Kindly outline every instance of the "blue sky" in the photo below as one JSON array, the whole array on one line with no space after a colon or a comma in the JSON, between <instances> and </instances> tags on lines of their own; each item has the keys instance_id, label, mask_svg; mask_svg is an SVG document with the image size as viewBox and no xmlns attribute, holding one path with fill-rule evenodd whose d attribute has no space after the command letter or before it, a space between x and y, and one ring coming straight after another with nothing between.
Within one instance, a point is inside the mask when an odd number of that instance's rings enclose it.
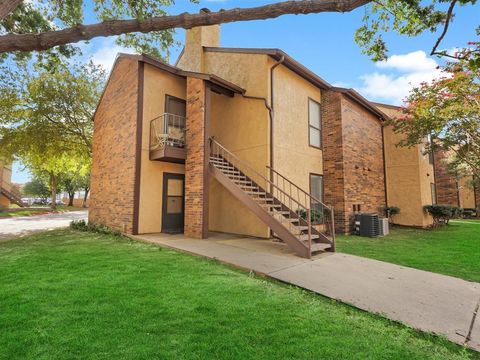
<instances>
[{"instance_id":1,"label":"blue sky","mask_svg":"<svg viewBox=\"0 0 480 360\"><path fill-rule=\"evenodd\" d=\"M427 33L415 38L402 37L392 33L386 37L390 52L389 61L375 64L367 56L363 55L353 39L355 31L360 25L364 10L358 9L348 14L333 14L287 15L276 19L226 24L221 26L221 47L251 47L280 48L332 84L356 89L371 100L395 104L400 104L412 85L438 76L440 72L436 69L439 59L427 57L438 35ZM480 15L479 6L471 7L457 8L456 16L442 44L441 49L450 49L465 46L467 42L476 39L475 30ZM177 0L168 12L175 14L186 11L195 13L204 7L213 10L256 6L273 2L275 0L201 0L199 4L193 4L186 0ZM113 38L98 38L83 46L85 59L91 58L109 70L118 52L133 52L116 46ZM20 164L14 164L12 181L24 183L30 176L22 168ZM175 61L181 49L181 46L171 49L171 62ZM184 30L177 30L176 39L183 44ZM91 14L87 14L87 22L93 22L94 18Z\"/></svg>"}]
</instances>

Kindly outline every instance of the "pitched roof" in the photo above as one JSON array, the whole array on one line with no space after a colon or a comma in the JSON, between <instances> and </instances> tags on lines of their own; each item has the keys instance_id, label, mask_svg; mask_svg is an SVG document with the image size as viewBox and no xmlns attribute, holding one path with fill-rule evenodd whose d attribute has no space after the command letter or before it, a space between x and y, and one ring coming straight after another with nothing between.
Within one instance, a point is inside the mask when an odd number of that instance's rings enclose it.
<instances>
[{"instance_id":1,"label":"pitched roof","mask_svg":"<svg viewBox=\"0 0 480 360\"><path fill-rule=\"evenodd\" d=\"M136 61L143 62L170 73L183 78L190 77L200 78L216 86L216 87L224 90L230 94L236 93L241 94L245 93L244 89L230 82L212 74L207 74L185 71L177 67L165 63L145 54L140 55L136 54L132 54L118 53L108 77L94 113L91 119L94 119L97 111L108 85L112 74L119 59L124 58L128 58Z\"/></svg>"},{"instance_id":2,"label":"pitched roof","mask_svg":"<svg viewBox=\"0 0 480 360\"><path fill-rule=\"evenodd\" d=\"M359 93L356 90L338 87L333 87L332 90L342 93L363 106L368 110L379 117L382 120L387 120L391 118L378 108L371 102L365 98Z\"/></svg>"},{"instance_id":3,"label":"pitched roof","mask_svg":"<svg viewBox=\"0 0 480 360\"><path fill-rule=\"evenodd\" d=\"M204 47L205 52L216 52L235 53L258 54L268 55L278 61L283 60L283 65L320 88L325 89L330 89L332 86L326 81L307 68L299 62L283 51L279 49L255 48L234 48L212 47Z\"/></svg>"}]
</instances>

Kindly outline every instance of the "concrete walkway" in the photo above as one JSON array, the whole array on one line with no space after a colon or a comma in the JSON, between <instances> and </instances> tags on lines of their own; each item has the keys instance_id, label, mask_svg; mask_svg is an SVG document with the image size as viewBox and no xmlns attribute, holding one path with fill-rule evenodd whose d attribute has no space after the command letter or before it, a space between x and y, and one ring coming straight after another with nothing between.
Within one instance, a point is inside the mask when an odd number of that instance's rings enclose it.
<instances>
[{"instance_id":1,"label":"concrete walkway","mask_svg":"<svg viewBox=\"0 0 480 360\"><path fill-rule=\"evenodd\" d=\"M30 216L6 218L0 218L0 241L6 240L22 236L25 236L37 232L45 231L64 227L68 227L72 220L80 220L82 219L87 220L88 216L88 212L86 211L75 211L53 214L46 214Z\"/></svg>"},{"instance_id":2,"label":"concrete walkway","mask_svg":"<svg viewBox=\"0 0 480 360\"><path fill-rule=\"evenodd\" d=\"M443 335L452 341L480 351L480 310L476 322L474 314L480 303L480 283L468 282L460 279L355 256L339 253L334 254L328 253L317 256L311 260L303 259L296 256L283 244L261 239L245 238L222 234L213 234L209 240L197 240L178 235L157 234L153 235L132 236L135 239L214 259L288 283L307 289L328 297L406 324L414 328Z\"/></svg>"}]
</instances>

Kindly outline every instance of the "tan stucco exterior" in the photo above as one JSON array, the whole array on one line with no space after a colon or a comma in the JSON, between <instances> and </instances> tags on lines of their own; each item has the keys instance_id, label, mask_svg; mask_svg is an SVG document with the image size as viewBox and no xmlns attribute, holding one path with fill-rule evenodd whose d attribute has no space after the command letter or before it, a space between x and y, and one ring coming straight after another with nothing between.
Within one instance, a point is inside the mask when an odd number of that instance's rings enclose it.
<instances>
[{"instance_id":1,"label":"tan stucco exterior","mask_svg":"<svg viewBox=\"0 0 480 360\"><path fill-rule=\"evenodd\" d=\"M423 154L423 145L418 145L411 148L396 146L403 139L403 135L394 132L391 126L386 126L384 129L385 157L387 178L387 198L389 206L395 206L400 208L400 213L393 218L394 222L401 225L411 226L426 227L432 225L432 218L424 212L423 206L433 204L432 198L431 183L435 184L433 164L430 164L428 155ZM389 106L376 105L384 112L391 117L399 116L400 109Z\"/></svg>"},{"instance_id":2,"label":"tan stucco exterior","mask_svg":"<svg viewBox=\"0 0 480 360\"><path fill-rule=\"evenodd\" d=\"M185 79L155 68L149 64L145 64L144 71L144 90L141 162L140 189L139 216L139 233L156 233L161 231L162 221L162 199L163 177L163 173L185 173L185 165L159 161L149 161L150 124L151 120L165 113L165 99L167 94L178 98L185 99L186 95L186 83Z\"/></svg>"},{"instance_id":3,"label":"tan stucco exterior","mask_svg":"<svg viewBox=\"0 0 480 360\"><path fill-rule=\"evenodd\" d=\"M11 179L12 173L12 169L11 164L7 164L1 161L0 162L0 186L4 188L8 191L10 191L12 187ZM5 207L9 207L11 203L9 199L7 197L2 194L0 194L0 208Z\"/></svg>"},{"instance_id":4,"label":"tan stucco exterior","mask_svg":"<svg viewBox=\"0 0 480 360\"><path fill-rule=\"evenodd\" d=\"M247 161L259 174L266 175L266 167L269 161L269 144L268 140L269 118L268 111L262 101L251 99L247 99L238 95L232 98L220 95L212 94L212 103L211 133L219 143L223 145L241 159ZM210 203L209 212L210 230L262 237L269 237L268 228L262 222L215 180L213 178L210 183ZM254 179L260 183L259 179Z\"/></svg>"},{"instance_id":5,"label":"tan stucco exterior","mask_svg":"<svg viewBox=\"0 0 480 360\"><path fill-rule=\"evenodd\" d=\"M274 169L288 178L299 187L309 192L310 173L323 175L323 162L321 149L309 146L309 98L321 104L321 90L296 74L281 64L274 71L274 105L275 113L273 137L274 151L273 161Z\"/></svg>"},{"instance_id":6,"label":"tan stucco exterior","mask_svg":"<svg viewBox=\"0 0 480 360\"><path fill-rule=\"evenodd\" d=\"M462 208L476 208L475 200L475 195L473 187L473 176L466 176L459 179L458 184L459 206Z\"/></svg>"}]
</instances>

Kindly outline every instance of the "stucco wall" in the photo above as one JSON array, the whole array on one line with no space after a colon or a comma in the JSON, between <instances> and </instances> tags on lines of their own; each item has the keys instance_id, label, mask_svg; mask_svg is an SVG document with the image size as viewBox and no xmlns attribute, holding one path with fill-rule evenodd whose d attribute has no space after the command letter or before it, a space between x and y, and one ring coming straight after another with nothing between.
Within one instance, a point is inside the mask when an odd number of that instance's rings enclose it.
<instances>
[{"instance_id":1,"label":"stucco wall","mask_svg":"<svg viewBox=\"0 0 480 360\"><path fill-rule=\"evenodd\" d=\"M2 182L2 186L8 190L10 190L12 186L11 180L12 174L12 169L11 165L4 164L0 163L0 178Z\"/></svg>"},{"instance_id":2,"label":"stucco wall","mask_svg":"<svg viewBox=\"0 0 480 360\"><path fill-rule=\"evenodd\" d=\"M112 72L107 86L96 112L94 119L93 152L93 161L91 179L91 191L89 215L89 221L98 224L104 224L123 232L132 233L133 227L135 160L138 92L138 62L128 58L120 58Z\"/></svg>"},{"instance_id":3,"label":"stucco wall","mask_svg":"<svg viewBox=\"0 0 480 360\"><path fill-rule=\"evenodd\" d=\"M266 167L269 162L269 148L268 139L269 117L267 109L262 101L251 99L246 99L238 95L233 98L212 93L212 114L211 133L216 140L241 159L246 161L259 173L266 175ZM210 193L209 222L211 230L262 237L269 237L268 228L248 209L215 180L211 178L210 185ZM252 172L246 171L247 175Z\"/></svg>"},{"instance_id":4,"label":"stucco wall","mask_svg":"<svg viewBox=\"0 0 480 360\"><path fill-rule=\"evenodd\" d=\"M167 94L182 99L186 99L186 83L185 79L158 69L148 64L145 64L144 71L144 91L143 114L142 141L139 216L139 233L157 233L161 231L162 221L162 210L163 178L163 173L185 173L185 165L179 164L149 160L150 123L152 119L157 117L165 112L165 99Z\"/></svg>"},{"instance_id":5,"label":"stucco wall","mask_svg":"<svg viewBox=\"0 0 480 360\"><path fill-rule=\"evenodd\" d=\"M220 25L213 25L211 26L196 27L186 31L185 47L176 65L182 69L190 71L201 72L205 72L205 68L203 52L203 47L220 47Z\"/></svg>"},{"instance_id":6,"label":"stucco wall","mask_svg":"<svg viewBox=\"0 0 480 360\"><path fill-rule=\"evenodd\" d=\"M274 147L274 169L286 177L305 191L309 192L309 173L323 174L323 164L322 153L320 149L309 146L309 98L321 104L321 90L282 65L274 69L274 106L275 112L273 141Z\"/></svg>"},{"instance_id":7,"label":"stucco wall","mask_svg":"<svg viewBox=\"0 0 480 360\"><path fill-rule=\"evenodd\" d=\"M273 62L269 56L261 54L224 53L224 52L205 52L204 55L205 62L204 67L204 72L214 74L239 86L245 89L248 96L255 96L269 98L269 69Z\"/></svg>"},{"instance_id":8,"label":"stucco wall","mask_svg":"<svg viewBox=\"0 0 480 360\"><path fill-rule=\"evenodd\" d=\"M432 224L432 218L423 211L423 206L432 204L431 183L435 182L433 165L429 163L428 155L424 155L422 151L424 145L418 145L412 148L395 146L402 140L404 136L394 132L391 126L385 126L384 131L386 168L387 174L387 184L388 206L395 206L400 208L400 213L393 218L394 223L402 225L411 226L427 227ZM377 105L377 107L388 115L394 117L399 115L400 109L393 108L388 106Z\"/></svg>"},{"instance_id":9,"label":"stucco wall","mask_svg":"<svg viewBox=\"0 0 480 360\"><path fill-rule=\"evenodd\" d=\"M474 190L472 185L473 183L473 176L466 176L459 179L459 183L458 185L459 189L460 207L465 208L476 208L475 199L475 195Z\"/></svg>"}]
</instances>

